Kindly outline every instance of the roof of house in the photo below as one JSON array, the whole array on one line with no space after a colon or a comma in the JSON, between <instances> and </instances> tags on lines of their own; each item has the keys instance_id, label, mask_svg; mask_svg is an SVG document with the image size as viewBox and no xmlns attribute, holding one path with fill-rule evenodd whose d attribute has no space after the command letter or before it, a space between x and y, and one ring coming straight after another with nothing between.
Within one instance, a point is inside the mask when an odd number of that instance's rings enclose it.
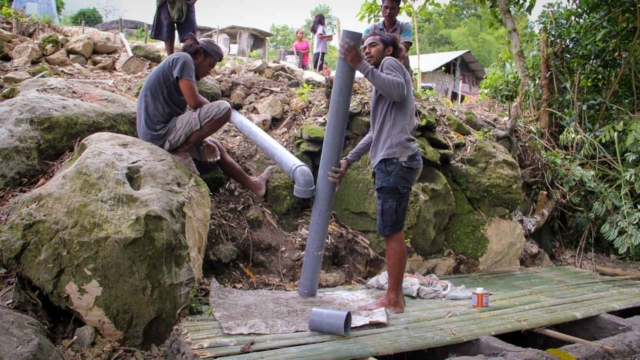
<instances>
[{"instance_id":1,"label":"roof of house","mask_svg":"<svg viewBox=\"0 0 640 360\"><path fill-rule=\"evenodd\" d=\"M54 19L55 23L58 24L59 22L55 0L15 0L11 6L15 9L20 9L24 10L27 15L36 15L37 17L41 17L44 15Z\"/></svg>"},{"instance_id":2,"label":"roof of house","mask_svg":"<svg viewBox=\"0 0 640 360\"><path fill-rule=\"evenodd\" d=\"M259 29L234 25L233 25L220 28L220 33L224 33L231 37L237 36L238 32L242 31L246 31L253 34L257 35L263 38L267 38L273 36L273 34L269 32ZM203 36L211 36L218 31L215 29L209 33L208 33Z\"/></svg>"},{"instance_id":3,"label":"roof of house","mask_svg":"<svg viewBox=\"0 0 640 360\"><path fill-rule=\"evenodd\" d=\"M480 63L469 50L463 50L457 51L426 54L420 55L420 67L421 73L435 71L448 63L460 57L462 57L469 67L479 78L483 78L486 74L483 67ZM418 56L415 55L410 57L410 64L413 69L418 69Z\"/></svg>"}]
</instances>

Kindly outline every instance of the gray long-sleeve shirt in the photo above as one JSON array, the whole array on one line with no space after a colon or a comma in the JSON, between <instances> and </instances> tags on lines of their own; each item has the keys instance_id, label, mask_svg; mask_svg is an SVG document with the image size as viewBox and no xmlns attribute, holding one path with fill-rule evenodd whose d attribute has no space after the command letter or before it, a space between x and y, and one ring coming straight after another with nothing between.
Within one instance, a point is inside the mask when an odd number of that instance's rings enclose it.
<instances>
[{"instance_id":1,"label":"gray long-sleeve shirt","mask_svg":"<svg viewBox=\"0 0 640 360\"><path fill-rule=\"evenodd\" d=\"M364 61L356 67L374 87L371 98L371 126L369 132L345 159L351 164L357 162L365 153L370 152L371 165L375 167L380 160L391 158L401 158L412 155L419 149L415 139L412 135L417 125L412 87L411 77L404 67L397 59L390 57L385 57L378 70Z\"/></svg>"}]
</instances>

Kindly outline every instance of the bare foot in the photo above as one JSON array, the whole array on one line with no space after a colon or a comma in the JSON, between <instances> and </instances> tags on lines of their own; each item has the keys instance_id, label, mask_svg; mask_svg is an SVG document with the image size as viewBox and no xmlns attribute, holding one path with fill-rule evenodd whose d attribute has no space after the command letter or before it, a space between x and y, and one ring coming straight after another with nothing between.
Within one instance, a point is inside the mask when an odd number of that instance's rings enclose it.
<instances>
[{"instance_id":1,"label":"bare foot","mask_svg":"<svg viewBox=\"0 0 640 360\"><path fill-rule=\"evenodd\" d=\"M359 310L371 311L380 308L384 308L395 314L403 313L405 308L404 297L402 294L399 297L386 292L383 297L375 296L377 298L374 302L360 306L358 309Z\"/></svg>"},{"instance_id":2,"label":"bare foot","mask_svg":"<svg viewBox=\"0 0 640 360\"><path fill-rule=\"evenodd\" d=\"M265 170L261 175L253 179L255 184L255 187L251 190L258 196L263 198L266 193L266 184L269 178L274 167L275 166L270 166L265 169Z\"/></svg>"},{"instance_id":3,"label":"bare foot","mask_svg":"<svg viewBox=\"0 0 640 360\"><path fill-rule=\"evenodd\" d=\"M187 152L176 151L171 153L180 163L186 167L195 174L199 175L199 173L189 153Z\"/></svg>"},{"instance_id":4,"label":"bare foot","mask_svg":"<svg viewBox=\"0 0 640 360\"><path fill-rule=\"evenodd\" d=\"M220 159L220 152L215 142L208 138L202 142L203 151L206 157L205 161L210 163L214 163L219 161Z\"/></svg>"}]
</instances>

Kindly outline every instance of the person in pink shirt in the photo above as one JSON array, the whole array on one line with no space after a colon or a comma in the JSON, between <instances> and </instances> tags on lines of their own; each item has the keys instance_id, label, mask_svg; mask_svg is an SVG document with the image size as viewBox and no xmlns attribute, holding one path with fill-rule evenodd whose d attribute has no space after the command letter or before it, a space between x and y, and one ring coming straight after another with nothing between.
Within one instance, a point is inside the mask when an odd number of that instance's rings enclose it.
<instances>
[{"instance_id":1,"label":"person in pink shirt","mask_svg":"<svg viewBox=\"0 0 640 360\"><path fill-rule=\"evenodd\" d=\"M296 55L301 55L301 64L303 70L308 70L309 64L310 42L304 38L304 31L300 28L296 33L296 41L293 43L292 48L295 51Z\"/></svg>"}]
</instances>

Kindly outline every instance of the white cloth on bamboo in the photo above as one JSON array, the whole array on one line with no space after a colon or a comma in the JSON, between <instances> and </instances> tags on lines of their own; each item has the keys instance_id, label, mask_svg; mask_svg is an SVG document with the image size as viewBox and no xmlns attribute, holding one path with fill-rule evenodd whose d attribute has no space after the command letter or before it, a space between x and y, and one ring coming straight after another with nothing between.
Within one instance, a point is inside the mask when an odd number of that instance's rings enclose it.
<instances>
[{"instance_id":1,"label":"white cloth on bamboo","mask_svg":"<svg viewBox=\"0 0 640 360\"><path fill-rule=\"evenodd\" d=\"M472 295L471 291L467 290L464 285L458 286L454 286L451 282L439 280L437 276L433 274L425 276L417 273L412 276L405 276L403 280L403 291L404 295L416 298L429 299L443 298L447 300L456 300L471 299ZM388 288L388 273L384 272L374 277L367 283L367 287L385 290Z\"/></svg>"}]
</instances>

